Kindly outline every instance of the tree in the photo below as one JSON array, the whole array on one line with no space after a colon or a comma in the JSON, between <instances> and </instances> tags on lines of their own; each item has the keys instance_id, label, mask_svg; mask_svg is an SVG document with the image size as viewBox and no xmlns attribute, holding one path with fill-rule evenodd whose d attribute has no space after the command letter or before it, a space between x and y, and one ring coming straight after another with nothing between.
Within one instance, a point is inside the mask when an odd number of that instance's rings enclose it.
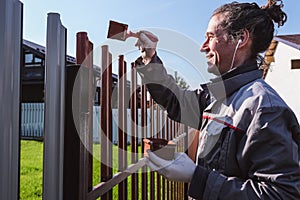
<instances>
[{"instance_id":1,"label":"tree","mask_svg":"<svg viewBox=\"0 0 300 200\"><path fill-rule=\"evenodd\" d=\"M190 87L182 77L178 76L178 74L176 70L175 73L175 80L179 87L180 87L184 89L188 89Z\"/></svg>"}]
</instances>

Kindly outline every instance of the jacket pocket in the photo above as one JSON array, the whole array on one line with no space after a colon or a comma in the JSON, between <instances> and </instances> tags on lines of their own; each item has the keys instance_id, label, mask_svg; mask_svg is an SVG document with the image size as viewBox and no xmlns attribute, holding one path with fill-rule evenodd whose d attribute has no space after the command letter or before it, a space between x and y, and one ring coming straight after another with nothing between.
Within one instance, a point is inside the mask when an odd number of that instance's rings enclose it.
<instances>
[{"instance_id":1,"label":"jacket pocket","mask_svg":"<svg viewBox=\"0 0 300 200\"><path fill-rule=\"evenodd\" d=\"M200 134L198 152L197 151L198 159L198 164L203 166L209 169L217 169L219 168L219 164L220 152L224 150L222 144L227 133L229 128L222 123L215 121L212 120L205 126Z\"/></svg>"}]
</instances>

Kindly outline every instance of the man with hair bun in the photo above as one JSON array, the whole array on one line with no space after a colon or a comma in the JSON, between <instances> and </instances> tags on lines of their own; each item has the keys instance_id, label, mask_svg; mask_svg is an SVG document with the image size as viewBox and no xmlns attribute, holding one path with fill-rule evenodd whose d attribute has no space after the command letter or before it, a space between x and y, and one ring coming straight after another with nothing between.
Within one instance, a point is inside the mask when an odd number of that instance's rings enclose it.
<instances>
[{"instance_id":1,"label":"man with hair bun","mask_svg":"<svg viewBox=\"0 0 300 200\"><path fill-rule=\"evenodd\" d=\"M206 33L206 38L200 49L206 56L208 66L207 70L217 76L208 83L202 84L198 90L192 91L179 88L172 77L168 75L161 61L156 52L157 37L150 32L140 31L138 45L142 55L136 61L136 68L143 79L151 95L156 102L166 109L170 118L194 128L200 130L196 164L184 153L176 153L173 161L163 160L150 151L148 152L147 165L171 181L181 181L190 183L189 188L189 196L194 199L227 200L284 199L300 199L300 168L299 164L300 144L300 130L298 122L293 112L274 90L262 78L263 71L260 69L264 59L259 55L267 50L273 38L274 32L274 25L283 26L287 19L287 15L282 11L283 1L269 0L266 5L260 7L255 3L242 3L234 2L223 5L214 11L209 21Z\"/></svg>"}]
</instances>

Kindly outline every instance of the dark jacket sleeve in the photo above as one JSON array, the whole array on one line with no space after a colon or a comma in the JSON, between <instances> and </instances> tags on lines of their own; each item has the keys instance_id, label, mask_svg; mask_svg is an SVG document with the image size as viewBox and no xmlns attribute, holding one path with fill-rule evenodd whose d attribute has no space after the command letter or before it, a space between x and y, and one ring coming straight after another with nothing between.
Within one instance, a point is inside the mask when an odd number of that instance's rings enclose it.
<instances>
[{"instance_id":1,"label":"dark jacket sleeve","mask_svg":"<svg viewBox=\"0 0 300 200\"><path fill-rule=\"evenodd\" d=\"M172 76L167 74L162 62L156 54L155 54L149 64L145 65L141 62L141 57L136 60L135 65L138 72L141 75L143 82L146 86L152 98L159 104L167 111L169 117L174 120L185 124L194 128L199 129L201 124L202 113L205 107L207 106L209 98L209 94L208 90L204 85L202 89L193 91L189 90L185 90L179 87Z\"/></svg>"}]
</instances>

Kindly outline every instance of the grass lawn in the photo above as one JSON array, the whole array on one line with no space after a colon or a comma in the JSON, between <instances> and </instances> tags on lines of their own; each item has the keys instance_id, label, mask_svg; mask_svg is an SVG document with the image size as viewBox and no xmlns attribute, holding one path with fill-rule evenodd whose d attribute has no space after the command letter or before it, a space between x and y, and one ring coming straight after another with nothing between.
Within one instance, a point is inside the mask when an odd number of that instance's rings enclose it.
<instances>
[{"instance_id":1,"label":"grass lawn","mask_svg":"<svg viewBox=\"0 0 300 200\"><path fill-rule=\"evenodd\" d=\"M21 140L21 159L20 182L20 199L23 200L27 199L34 200L38 200L42 199L42 176L43 170L42 172L43 166L43 142L32 141L26 140Z\"/></svg>"},{"instance_id":2,"label":"grass lawn","mask_svg":"<svg viewBox=\"0 0 300 200\"><path fill-rule=\"evenodd\" d=\"M26 140L21 140L21 155L20 188L20 200L42 200L42 185L43 163L43 142L34 141ZM99 184L100 180L100 144L95 144L93 148L94 152L93 167L93 185ZM113 174L117 172L117 161L118 155L117 157L118 147L113 145L113 161L114 165ZM117 199L118 191L117 185L113 190L114 199ZM129 176L128 181L128 196L130 197L131 180ZM130 163L130 156L128 156L128 163ZM141 149L138 150L141 152Z\"/></svg>"}]
</instances>

